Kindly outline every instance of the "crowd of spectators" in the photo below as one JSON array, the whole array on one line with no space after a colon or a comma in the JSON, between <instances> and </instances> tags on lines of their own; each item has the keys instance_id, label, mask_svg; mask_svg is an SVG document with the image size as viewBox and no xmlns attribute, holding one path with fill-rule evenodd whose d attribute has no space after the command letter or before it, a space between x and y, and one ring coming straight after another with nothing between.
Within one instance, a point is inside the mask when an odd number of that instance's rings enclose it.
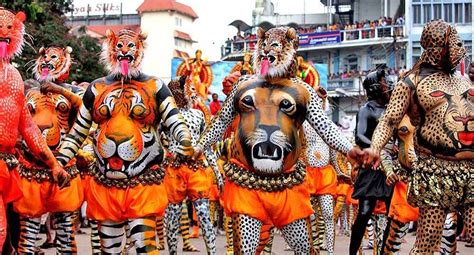
<instances>
[{"instance_id":1,"label":"crowd of spectators","mask_svg":"<svg viewBox=\"0 0 474 255\"><path fill-rule=\"evenodd\" d=\"M346 71L335 73L330 73L328 77L329 80L342 79L348 79L353 78L364 77L373 70L361 71L363 70L349 70L351 71ZM391 68L387 69L390 76L391 75L398 75L406 70L406 66L402 68L398 69Z\"/></svg>"}]
</instances>

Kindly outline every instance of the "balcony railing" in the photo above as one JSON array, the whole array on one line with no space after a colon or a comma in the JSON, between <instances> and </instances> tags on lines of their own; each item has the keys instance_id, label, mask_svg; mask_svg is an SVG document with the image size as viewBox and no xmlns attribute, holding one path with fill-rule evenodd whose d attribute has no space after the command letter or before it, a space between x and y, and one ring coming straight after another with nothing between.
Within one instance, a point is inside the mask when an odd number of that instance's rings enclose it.
<instances>
[{"instance_id":1,"label":"balcony railing","mask_svg":"<svg viewBox=\"0 0 474 255\"><path fill-rule=\"evenodd\" d=\"M390 26L382 26L374 28L364 28L352 30L329 31L325 32L319 32L299 34L300 48L311 47L319 45L332 44L339 44L351 42L363 42L369 40L398 37L405 37L405 25L394 25ZM256 46L257 39L254 37L247 39L228 40L225 45L222 46L222 55L225 56L232 54L241 54L247 52L252 52Z\"/></svg>"}]
</instances>

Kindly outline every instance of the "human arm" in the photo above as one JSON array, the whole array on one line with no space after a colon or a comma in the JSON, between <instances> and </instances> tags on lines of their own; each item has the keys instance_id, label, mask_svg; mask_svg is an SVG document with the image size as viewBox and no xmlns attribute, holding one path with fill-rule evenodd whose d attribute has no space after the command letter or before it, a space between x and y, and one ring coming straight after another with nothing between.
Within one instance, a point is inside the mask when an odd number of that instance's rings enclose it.
<instances>
[{"instance_id":1,"label":"human arm","mask_svg":"<svg viewBox=\"0 0 474 255\"><path fill-rule=\"evenodd\" d=\"M57 157L58 161L64 166L75 156L88 136L93 122L91 112L92 107L95 97L94 93L92 91L92 85L90 85L86 91L83 97L83 102L79 109L76 119L71 129L61 145L59 150L59 154Z\"/></svg>"},{"instance_id":2,"label":"human arm","mask_svg":"<svg viewBox=\"0 0 474 255\"><path fill-rule=\"evenodd\" d=\"M357 145L363 148L369 148L371 144L371 140L366 136L368 124L370 120L370 107L366 106L363 106L359 111L357 115L355 140Z\"/></svg>"},{"instance_id":3,"label":"human arm","mask_svg":"<svg viewBox=\"0 0 474 255\"><path fill-rule=\"evenodd\" d=\"M380 153L382 149L388 142L392 136L395 129L401 121L409 106L412 89L406 82L400 81L395 88L392 94L390 101L384 114L380 120L376 128L372 137L372 142L370 148L364 149L365 154L364 164L373 164L373 169L376 169L380 164Z\"/></svg>"},{"instance_id":4,"label":"human arm","mask_svg":"<svg viewBox=\"0 0 474 255\"><path fill-rule=\"evenodd\" d=\"M53 154L46 143L39 129L34 122L25 103L23 103L23 108L21 112L18 128L20 133L25 141L31 153L37 157L47 165L51 170L54 180L58 182L58 186L61 188L67 186L70 178L69 174L64 170L55 158Z\"/></svg>"},{"instance_id":5,"label":"human arm","mask_svg":"<svg viewBox=\"0 0 474 255\"><path fill-rule=\"evenodd\" d=\"M202 133L197 145L196 145L194 158L197 158L203 150L211 147L211 145L215 143L221 139L223 134L227 128L232 122L235 118L236 114L234 106L234 97L241 81L240 79L235 86L233 86L232 90L226 99L223 105L217 115L215 115L211 122Z\"/></svg>"},{"instance_id":6,"label":"human arm","mask_svg":"<svg viewBox=\"0 0 474 255\"><path fill-rule=\"evenodd\" d=\"M186 124L184 119L180 113L177 107L174 99L168 87L160 80L156 80L157 85L156 100L161 118L162 124L170 133L170 134L179 144L175 152L183 156L188 157L193 156L192 138L191 134Z\"/></svg>"}]
</instances>

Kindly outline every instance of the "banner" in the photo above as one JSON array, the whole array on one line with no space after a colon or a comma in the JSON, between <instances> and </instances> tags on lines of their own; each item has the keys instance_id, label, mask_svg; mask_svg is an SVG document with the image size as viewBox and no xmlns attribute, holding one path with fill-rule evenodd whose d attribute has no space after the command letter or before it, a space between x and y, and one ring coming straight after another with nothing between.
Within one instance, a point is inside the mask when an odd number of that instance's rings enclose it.
<instances>
[{"instance_id":1,"label":"banner","mask_svg":"<svg viewBox=\"0 0 474 255\"><path fill-rule=\"evenodd\" d=\"M327 90L328 88L328 65L326 64L314 64L313 62L313 65L319 74L320 83L320 87L321 86Z\"/></svg>"},{"instance_id":2,"label":"banner","mask_svg":"<svg viewBox=\"0 0 474 255\"><path fill-rule=\"evenodd\" d=\"M341 42L341 36L340 31L331 31L327 32L317 32L313 33L301 34L299 36L299 46L301 47L305 47L318 45L327 44L337 43Z\"/></svg>"}]
</instances>

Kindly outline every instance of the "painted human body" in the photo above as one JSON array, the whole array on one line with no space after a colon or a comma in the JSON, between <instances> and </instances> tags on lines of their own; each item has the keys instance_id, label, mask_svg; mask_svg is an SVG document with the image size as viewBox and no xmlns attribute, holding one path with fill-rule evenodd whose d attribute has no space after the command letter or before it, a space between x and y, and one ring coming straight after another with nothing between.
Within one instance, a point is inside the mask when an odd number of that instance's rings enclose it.
<instances>
[{"instance_id":1,"label":"painted human body","mask_svg":"<svg viewBox=\"0 0 474 255\"><path fill-rule=\"evenodd\" d=\"M425 49L419 61L411 70L406 73L394 90L390 103L374 134L372 145L366 152L365 163L373 163L378 164L380 150L392 135L393 130L401 121L404 115L408 114L411 121L417 128L414 140L414 145L417 158L413 163L408 198L409 204L420 207L420 217L418 221L417 237L411 254L433 253L441 238L444 220L448 212L456 207L465 207L465 226L470 236L474 238L474 189L472 175L474 168L474 149L473 145L474 123L473 105L474 99L474 87L471 81L455 73L455 69L466 53L461 40L455 28L442 20L436 20L425 25L421 38L421 45Z\"/></svg>"},{"instance_id":2,"label":"painted human body","mask_svg":"<svg viewBox=\"0 0 474 255\"><path fill-rule=\"evenodd\" d=\"M36 249L36 242L40 229L41 215L48 213L54 214L54 220L57 227L56 234L58 243L57 252L61 253L76 254L77 250L75 239L75 220L78 216L77 211L83 201L83 188L81 178L74 159L64 168L71 177L70 185L60 190L54 182L47 165L37 161L35 157L23 142L18 148L19 164L18 173L20 177L20 187L25 195L13 204L15 210L20 216L21 233L18 250L20 254L34 253ZM82 102L81 97L83 89L64 83L71 66L71 48L48 47L40 49L34 72L38 80L43 83L57 83L61 84L58 90L64 89L67 93L48 92L42 91L38 88L29 89L26 94L27 107L35 123L42 133L49 148L56 153L71 127L76 114ZM54 84L49 86L58 86Z\"/></svg>"},{"instance_id":3,"label":"painted human body","mask_svg":"<svg viewBox=\"0 0 474 255\"><path fill-rule=\"evenodd\" d=\"M225 211L233 217L234 235L234 254L248 254L255 253L259 242L259 235L262 225L270 224L280 228L287 241L297 254L310 254L310 237L308 231L308 218L313 212L310 202L310 195L303 182L305 175L305 164L299 159L302 148L300 139L303 132L299 132L305 119L310 123L328 144L346 153L353 148L345 139L340 139L336 126L324 115L319 97L310 86L295 77L296 67L296 50L298 42L295 30L290 28L275 28L268 31L259 30L257 48L254 59L254 66L261 76L243 76L234 87L219 113L204 132L196 148L197 153L218 141L237 115L240 118L233 141L232 159L225 169L227 179L224 188L223 202Z\"/></svg>"},{"instance_id":4,"label":"painted human body","mask_svg":"<svg viewBox=\"0 0 474 255\"><path fill-rule=\"evenodd\" d=\"M0 84L1 88L0 93L0 185L0 226L0 251L5 239L7 227L7 222L4 208L5 204L16 200L22 196L22 194L18 187L18 177L11 171L17 166L18 162L13 155L15 145L20 134L34 156L38 159L43 162L51 169L50 173L54 181L58 181L60 187L66 185L69 178L68 174L62 168L55 159L43 138L40 131L33 121L26 105L23 82L20 74L16 68L10 64L11 58L20 54L23 43L24 26L25 14L21 12L14 14L6 9L0 8Z\"/></svg>"},{"instance_id":5,"label":"painted human body","mask_svg":"<svg viewBox=\"0 0 474 255\"><path fill-rule=\"evenodd\" d=\"M377 201L384 201L388 209L391 197L391 188L385 184L386 178L383 167L375 171L365 166L361 166L358 170L357 178L354 184L354 192L351 197L359 200L359 208L357 216L352 227L351 240L349 250L349 254L354 255L358 252L368 222L376 207ZM367 148L370 146L373 133L379 119L382 115L388 102L390 97L388 85L386 81L386 74L384 70L378 70L369 73L363 83L363 86L367 93L368 101L358 112L355 136L355 140L357 145L362 148Z\"/></svg>"},{"instance_id":6,"label":"painted human body","mask_svg":"<svg viewBox=\"0 0 474 255\"><path fill-rule=\"evenodd\" d=\"M180 217L182 209L182 202L188 197L192 201L201 226L208 253L209 254L216 254L216 236L211 222L209 208L209 192L211 185L210 178L204 158L191 162L179 158L176 151L179 146L179 142L174 139L171 133L164 128L166 134L169 142L168 152L171 154L166 173L165 182L170 203L166 211L167 225L167 238L170 254L177 254L177 235ZM192 144L195 145L206 125L204 115L201 111L192 108L192 102L195 95L191 82L186 82L186 77L184 76L171 81L168 86L172 93L180 112L184 119L192 135Z\"/></svg>"},{"instance_id":7,"label":"painted human body","mask_svg":"<svg viewBox=\"0 0 474 255\"><path fill-rule=\"evenodd\" d=\"M157 216L162 216L167 205L167 197L159 194L167 194L163 183L164 171L160 165L164 157L162 148L155 127L161 122L170 130L176 140L180 141L177 152L185 156L192 155L191 136L168 88L161 80L143 74L140 69L146 36L129 30L121 30L117 35L109 30L103 44L102 58L111 72L109 76L97 79L90 84L83 97L83 102L71 131L60 149L58 159L64 166L74 156L88 134L93 122L98 124L93 140L97 166L94 177L88 180L85 196L88 203L87 212L88 216L99 222L102 252L106 254L122 252L121 244L124 234L124 226L127 225L128 236L134 243L137 254L157 254L155 235L155 221Z\"/></svg>"}]
</instances>

